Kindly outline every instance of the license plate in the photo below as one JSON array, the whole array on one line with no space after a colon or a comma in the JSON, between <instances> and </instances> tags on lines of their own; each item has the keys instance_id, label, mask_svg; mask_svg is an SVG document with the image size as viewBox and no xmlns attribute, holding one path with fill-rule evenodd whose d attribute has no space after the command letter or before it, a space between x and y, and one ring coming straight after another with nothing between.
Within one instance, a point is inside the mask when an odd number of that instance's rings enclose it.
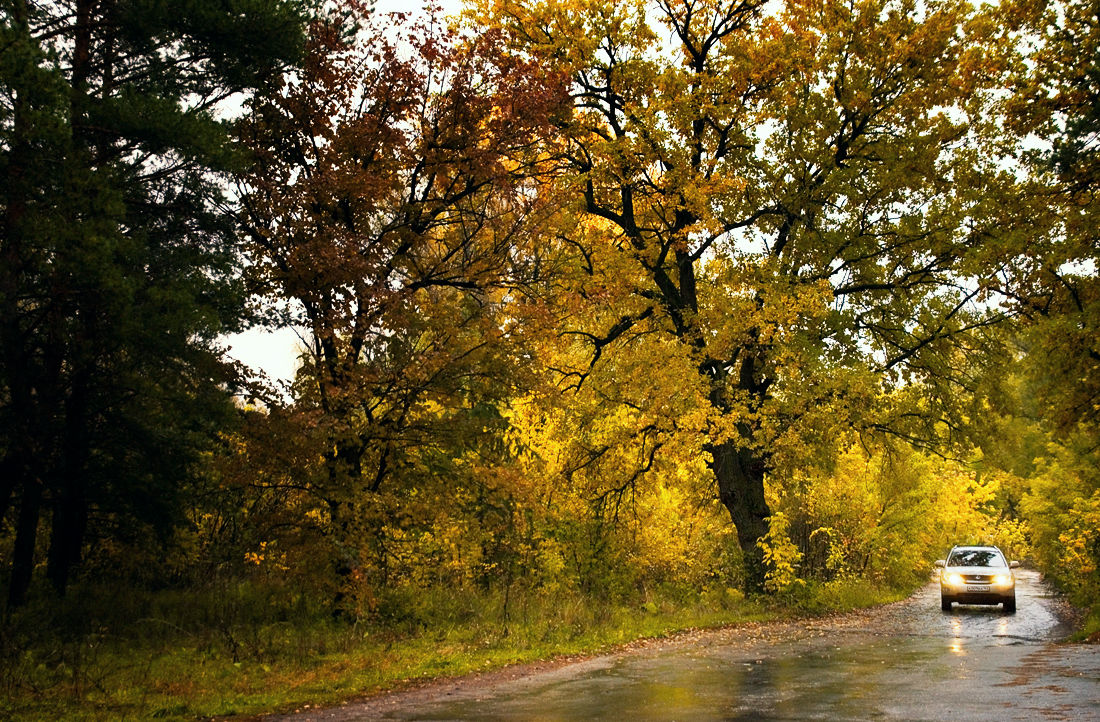
<instances>
[{"instance_id":1,"label":"license plate","mask_svg":"<svg viewBox=\"0 0 1100 722\"><path fill-rule=\"evenodd\" d=\"M966 592L986 592L990 591L990 585L966 585Z\"/></svg>"}]
</instances>

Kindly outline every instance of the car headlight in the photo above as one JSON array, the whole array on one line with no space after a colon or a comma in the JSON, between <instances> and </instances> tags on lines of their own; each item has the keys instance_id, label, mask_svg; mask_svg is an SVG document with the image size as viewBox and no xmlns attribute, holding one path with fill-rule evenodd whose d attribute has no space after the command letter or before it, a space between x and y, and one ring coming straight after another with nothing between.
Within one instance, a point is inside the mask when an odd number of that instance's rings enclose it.
<instances>
[{"instance_id":1,"label":"car headlight","mask_svg":"<svg viewBox=\"0 0 1100 722\"><path fill-rule=\"evenodd\" d=\"M951 573L949 574L945 574L943 578L944 583L954 586L963 584L963 580L961 575L956 573Z\"/></svg>"},{"instance_id":2,"label":"car headlight","mask_svg":"<svg viewBox=\"0 0 1100 722\"><path fill-rule=\"evenodd\" d=\"M993 577L994 584L1001 585L1009 585L1013 582L1011 575L1004 574L1000 574Z\"/></svg>"}]
</instances>

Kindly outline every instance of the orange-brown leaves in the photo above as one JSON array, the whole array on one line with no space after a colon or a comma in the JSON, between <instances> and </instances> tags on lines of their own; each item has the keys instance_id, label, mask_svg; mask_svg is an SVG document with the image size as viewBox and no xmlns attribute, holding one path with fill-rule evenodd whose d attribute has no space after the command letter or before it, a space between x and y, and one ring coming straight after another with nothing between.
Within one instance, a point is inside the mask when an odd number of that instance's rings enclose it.
<instances>
[{"instance_id":1,"label":"orange-brown leaves","mask_svg":"<svg viewBox=\"0 0 1100 722\"><path fill-rule=\"evenodd\" d=\"M320 406L333 489L380 488L395 470L415 465L418 447L460 431L451 420L455 412L507 392L515 376L510 370L525 330L522 311L504 303L526 280L534 250L521 230L544 211L529 182L541 162L536 143L566 97L560 78L534 64L504 55L494 32L468 37L429 18L413 22L401 16L379 18L352 3L359 26L353 37L333 21L318 21L312 28L308 57L299 74L287 78L280 95L257 104L241 126L241 135L259 161L254 171L240 181L254 282L267 299L288 303L291 321L305 327L311 346L297 386L300 404Z\"/></svg>"}]
</instances>

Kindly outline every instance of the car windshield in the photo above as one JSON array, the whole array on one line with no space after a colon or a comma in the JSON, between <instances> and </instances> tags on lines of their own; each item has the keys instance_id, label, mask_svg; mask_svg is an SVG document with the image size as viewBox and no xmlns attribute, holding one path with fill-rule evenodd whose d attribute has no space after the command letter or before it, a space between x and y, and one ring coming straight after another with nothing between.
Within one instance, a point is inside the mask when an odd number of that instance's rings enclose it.
<instances>
[{"instance_id":1,"label":"car windshield","mask_svg":"<svg viewBox=\"0 0 1100 722\"><path fill-rule=\"evenodd\" d=\"M1002 555L997 550L983 549L961 549L952 551L948 561L948 566L991 567L1002 567L1007 566Z\"/></svg>"}]
</instances>

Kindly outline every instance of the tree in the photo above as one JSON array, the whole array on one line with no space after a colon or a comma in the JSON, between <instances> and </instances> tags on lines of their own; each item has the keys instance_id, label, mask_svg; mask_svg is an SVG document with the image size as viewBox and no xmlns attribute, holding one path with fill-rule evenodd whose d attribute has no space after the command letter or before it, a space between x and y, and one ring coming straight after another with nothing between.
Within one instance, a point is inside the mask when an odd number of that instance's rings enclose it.
<instances>
[{"instance_id":1,"label":"tree","mask_svg":"<svg viewBox=\"0 0 1100 722\"><path fill-rule=\"evenodd\" d=\"M1028 322L1020 335L1017 393L1033 423L1027 432L1045 446L1023 464L1030 487L1019 507L1032 526L1035 554L1045 572L1087 604L1095 604L1100 594L1100 543L1096 534L1100 496L1100 475L1096 474L1100 439L1100 292L1097 191L1100 187L1100 158L1096 135L1100 128L1100 20L1095 2L1072 0L1064 2L1015 3L1012 10L1024 21L1033 45L1029 63L1015 74L1010 119L1018 133L1036 140L1025 157L1035 178L1036 194L1043 206L1040 252L1031 272L1013 285L1013 298Z\"/></svg>"},{"instance_id":2,"label":"tree","mask_svg":"<svg viewBox=\"0 0 1100 722\"><path fill-rule=\"evenodd\" d=\"M1011 119L1020 134L1029 134L1046 144L1027 155L1041 188L1036 193L1046 206L1045 241L1036 272L1014 288L1015 299L1034 323L1027 342L1037 393L1048 420L1061 435L1082 431L1096 435L1100 420L1100 290L1096 192L1100 187L1100 148L1096 145L1100 122L1100 28L1095 2L1019 3L1019 12L1028 19L1032 37L1038 38L1031 63L1016 75Z\"/></svg>"},{"instance_id":3,"label":"tree","mask_svg":"<svg viewBox=\"0 0 1100 722\"><path fill-rule=\"evenodd\" d=\"M1016 238L996 231L1016 180L996 162L1004 154L993 97L1012 47L998 52L996 19L961 2L788 2L780 9L752 1L668 0L625 3L487 0L479 4L478 21L503 31L517 56L565 69L572 81L573 112L557 122L558 192L572 194L574 212L599 220L604 240L593 246L587 231L563 232L551 241L575 250L577 267L588 272L577 293L593 299L592 312L569 334L588 343L587 359L563 373L563 385L580 386L592 369L644 333L674 338L707 388L706 451L718 494L737 529L752 588L764 584L758 541L768 529L763 478L804 455L809 441L833 437L831 430L854 426L932 445L959 425L951 400L969 381L961 371L985 347L978 331L1005 318L987 299L996 277L1017 256ZM610 283L594 271L600 261L630 291L619 305L606 306L592 290Z\"/></svg>"},{"instance_id":4,"label":"tree","mask_svg":"<svg viewBox=\"0 0 1100 722\"><path fill-rule=\"evenodd\" d=\"M248 236L252 281L270 303L288 302L284 323L306 328L308 346L294 391L304 433L315 439L322 466L308 482L327 507L338 572L347 577L360 566L358 548L382 532L368 508L384 494L419 488L417 480L445 476L451 453L500 421L496 406L520 381L523 340L531 330L521 297L546 271L542 251L527 244L523 229L543 214L544 199L531 192L530 176L537 171L536 143L549 115L564 97L556 78L533 63L502 57L495 33L461 38L430 17L414 23L402 15L375 18L364 3L345 4L361 27L349 39L337 23L321 20L313 24L302 75L287 78L280 93L255 103L240 132L259 162L239 180L243 205L240 221Z\"/></svg>"},{"instance_id":5,"label":"tree","mask_svg":"<svg viewBox=\"0 0 1100 722\"><path fill-rule=\"evenodd\" d=\"M245 0L174 3L78 0L36 3L6 0L0 30L0 196L3 219L0 260L0 518L16 509L8 600L13 606L24 602L30 584L44 511L49 510L48 578L57 592L63 593L90 537L138 535L145 526L166 533L179 515L174 502L196 453L228 404L225 385L230 379L213 340L241 322L243 297L232 228L218 207L222 202L217 175L238 162L223 123L217 120L219 104L238 93L263 88L299 50L303 10L296 0Z\"/></svg>"}]
</instances>

